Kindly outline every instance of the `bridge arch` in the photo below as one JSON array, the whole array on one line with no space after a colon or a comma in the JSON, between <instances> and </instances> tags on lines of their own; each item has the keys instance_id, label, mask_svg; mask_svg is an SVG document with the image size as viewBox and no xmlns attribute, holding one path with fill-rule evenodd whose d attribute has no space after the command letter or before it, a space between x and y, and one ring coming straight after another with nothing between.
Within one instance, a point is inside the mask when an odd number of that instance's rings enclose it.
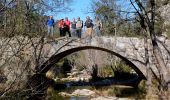
<instances>
[{"instance_id":1,"label":"bridge arch","mask_svg":"<svg viewBox=\"0 0 170 100\"><path fill-rule=\"evenodd\" d=\"M40 66L37 66L36 68L36 72L40 74L42 73L46 73L54 64L58 62L63 58L75 52L78 52L79 51L91 49L103 51L109 53L118 57L126 62L126 64L130 65L131 68L135 70L135 71L139 76L139 78L144 79L146 79L145 75L144 75L140 69L133 63L129 60L121 55L111 50L105 48L93 46L80 46L82 47L77 47L66 50L55 55L53 55L45 62Z\"/></svg>"}]
</instances>

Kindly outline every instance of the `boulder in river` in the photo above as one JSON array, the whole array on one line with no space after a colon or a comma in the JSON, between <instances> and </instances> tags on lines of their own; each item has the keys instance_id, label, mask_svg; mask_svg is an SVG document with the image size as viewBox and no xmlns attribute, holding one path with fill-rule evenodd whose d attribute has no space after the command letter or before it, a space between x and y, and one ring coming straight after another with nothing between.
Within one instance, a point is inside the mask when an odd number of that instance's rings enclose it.
<instances>
[{"instance_id":1,"label":"boulder in river","mask_svg":"<svg viewBox=\"0 0 170 100\"><path fill-rule=\"evenodd\" d=\"M58 94L64 97L68 97L77 96L84 96L91 97L95 96L96 93L93 91L86 89L78 89L76 90L72 93L70 94L65 92L61 92Z\"/></svg>"},{"instance_id":2,"label":"boulder in river","mask_svg":"<svg viewBox=\"0 0 170 100\"><path fill-rule=\"evenodd\" d=\"M95 94L95 92L87 89L79 89L75 90L72 94L72 95L77 96L94 96Z\"/></svg>"}]
</instances>

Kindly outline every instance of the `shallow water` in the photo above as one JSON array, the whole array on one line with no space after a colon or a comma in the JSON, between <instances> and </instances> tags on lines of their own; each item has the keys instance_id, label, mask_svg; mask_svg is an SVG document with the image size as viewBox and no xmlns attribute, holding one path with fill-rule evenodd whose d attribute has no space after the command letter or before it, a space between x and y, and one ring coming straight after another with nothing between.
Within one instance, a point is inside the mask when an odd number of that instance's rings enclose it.
<instances>
[{"instance_id":1,"label":"shallow water","mask_svg":"<svg viewBox=\"0 0 170 100\"><path fill-rule=\"evenodd\" d=\"M73 91L77 90L78 89L88 89L93 91L93 90L97 91L95 90L99 91L105 91L105 94L107 90L112 91L111 94L108 92L109 94L106 95L110 96L124 98L131 98L135 99L138 98L143 99L146 91L140 89L140 88L127 87L121 86L117 86L114 85L110 86L104 86L95 88L91 86L76 86L64 89L65 90L58 90L60 91L54 90L55 91L55 95L56 95L54 100L89 100L92 98L89 96L90 97L86 96L77 96L67 97L63 97L58 94L60 92L65 92L70 94L74 92ZM102 95L104 94L99 94ZM104 92L100 92L102 93Z\"/></svg>"},{"instance_id":2,"label":"shallow water","mask_svg":"<svg viewBox=\"0 0 170 100\"><path fill-rule=\"evenodd\" d=\"M111 95L110 94L109 92L109 96L112 96L112 95L114 96L123 97L127 98L126 97L138 98L140 97L141 99L142 94L146 92L138 88L134 88L130 86L129 85L127 89L127 86L122 87L124 86L117 87L116 85L112 84L111 84L107 86L99 85L101 86L93 86L85 84L87 85L82 85L81 81L78 86L72 83L66 82L58 82L61 83L57 85L57 90L53 90L56 92L52 94L55 95L55 99L52 100L89 100L92 98L89 96L90 97L86 96L80 96L64 97L61 96L57 93L64 92L70 94L74 92L75 90L80 89L88 89L94 91L92 90L103 91L108 91L108 89L111 93ZM81 82L81 86L80 84ZM62 88L63 87L65 88Z\"/></svg>"},{"instance_id":3,"label":"shallow water","mask_svg":"<svg viewBox=\"0 0 170 100\"><path fill-rule=\"evenodd\" d=\"M85 97L81 96L83 97L79 96L81 97L70 97L70 99L68 100L90 100L90 97Z\"/></svg>"}]
</instances>

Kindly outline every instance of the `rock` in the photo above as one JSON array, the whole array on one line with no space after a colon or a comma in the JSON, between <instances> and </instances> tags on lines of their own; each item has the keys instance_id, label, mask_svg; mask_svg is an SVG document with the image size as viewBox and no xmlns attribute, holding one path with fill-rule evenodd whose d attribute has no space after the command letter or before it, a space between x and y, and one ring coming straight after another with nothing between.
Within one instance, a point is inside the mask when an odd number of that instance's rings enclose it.
<instances>
[{"instance_id":1,"label":"rock","mask_svg":"<svg viewBox=\"0 0 170 100\"><path fill-rule=\"evenodd\" d=\"M74 78L72 76L68 76L67 78Z\"/></svg>"},{"instance_id":2,"label":"rock","mask_svg":"<svg viewBox=\"0 0 170 100\"><path fill-rule=\"evenodd\" d=\"M95 92L87 89L79 89L75 90L72 94L74 96L94 96L95 94Z\"/></svg>"},{"instance_id":3,"label":"rock","mask_svg":"<svg viewBox=\"0 0 170 100\"><path fill-rule=\"evenodd\" d=\"M71 76L73 74L71 73L67 73L68 76Z\"/></svg>"},{"instance_id":4,"label":"rock","mask_svg":"<svg viewBox=\"0 0 170 100\"><path fill-rule=\"evenodd\" d=\"M117 100L116 97L100 97L102 96L95 98L90 99L93 100Z\"/></svg>"},{"instance_id":5,"label":"rock","mask_svg":"<svg viewBox=\"0 0 170 100\"><path fill-rule=\"evenodd\" d=\"M72 76L75 76L79 74L79 72L74 72L73 71Z\"/></svg>"},{"instance_id":6,"label":"rock","mask_svg":"<svg viewBox=\"0 0 170 100\"><path fill-rule=\"evenodd\" d=\"M53 79L55 80L54 81L56 82L61 79L57 77Z\"/></svg>"},{"instance_id":7,"label":"rock","mask_svg":"<svg viewBox=\"0 0 170 100\"><path fill-rule=\"evenodd\" d=\"M57 93L63 97L71 97L71 94L65 92L64 92Z\"/></svg>"},{"instance_id":8,"label":"rock","mask_svg":"<svg viewBox=\"0 0 170 100\"><path fill-rule=\"evenodd\" d=\"M80 81L80 77L76 77L75 80L76 81L78 81L76 82Z\"/></svg>"},{"instance_id":9,"label":"rock","mask_svg":"<svg viewBox=\"0 0 170 100\"><path fill-rule=\"evenodd\" d=\"M50 79L53 79L54 77L54 73L50 70L46 73L46 77Z\"/></svg>"},{"instance_id":10,"label":"rock","mask_svg":"<svg viewBox=\"0 0 170 100\"><path fill-rule=\"evenodd\" d=\"M162 6L159 10L161 13L161 18L162 16L165 21L164 24L167 25L169 25L170 24L169 20L170 22L170 4L169 4Z\"/></svg>"},{"instance_id":11,"label":"rock","mask_svg":"<svg viewBox=\"0 0 170 100\"><path fill-rule=\"evenodd\" d=\"M81 81L85 81L85 78L81 77L80 80Z\"/></svg>"},{"instance_id":12,"label":"rock","mask_svg":"<svg viewBox=\"0 0 170 100\"><path fill-rule=\"evenodd\" d=\"M111 97L106 96L104 97L100 96L96 98L92 98L91 100L132 100L134 99L123 98Z\"/></svg>"},{"instance_id":13,"label":"rock","mask_svg":"<svg viewBox=\"0 0 170 100\"><path fill-rule=\"evenodd\" d=\"M66 78L59 79L62 81L79 81L79 78L75 77L72 78L70 77Z\"/></svg>"},{"instance_id":14,"label":"rock","mask_svg":"<svg viewBox=\"0 0 170 100\"><path fill-rule=\"evenodd\" d=\"M68 97L77 96L86 96L91 97L95 96L95 92L87 89L78 89L76 90L72 93L70 94L65 92L61 92L58 94L64 97Z\"/></svg>"}]
</instances>

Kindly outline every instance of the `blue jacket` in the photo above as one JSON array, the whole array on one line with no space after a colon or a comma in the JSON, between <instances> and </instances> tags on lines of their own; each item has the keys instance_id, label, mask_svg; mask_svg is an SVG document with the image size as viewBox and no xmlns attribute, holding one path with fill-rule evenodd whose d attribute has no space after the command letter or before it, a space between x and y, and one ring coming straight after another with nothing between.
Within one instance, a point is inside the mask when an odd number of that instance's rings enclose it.
<instances>
[{"instance_id":1,"label":"blue jacket","mask_svg":"<svg viewBox=\"0 0 170 100\"><path fill-rule=\"evenodd\" d=\"M47 25L50 26L54 26L54 19L48 19L47 21Z\"/></svg>"}]
</instances>

